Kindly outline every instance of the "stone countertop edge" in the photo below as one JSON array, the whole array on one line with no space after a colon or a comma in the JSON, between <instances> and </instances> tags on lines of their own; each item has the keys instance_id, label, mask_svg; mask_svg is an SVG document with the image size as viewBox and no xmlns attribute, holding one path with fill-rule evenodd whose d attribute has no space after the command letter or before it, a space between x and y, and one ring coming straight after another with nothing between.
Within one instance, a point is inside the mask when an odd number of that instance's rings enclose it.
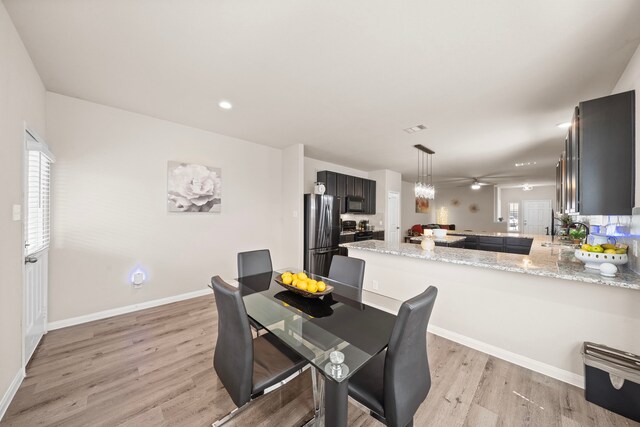
<instances>
[{"instance_id":1,"label":"stone countertop edge","mask_svg":"<svg viewBox=\"0 0 640 427\"><path fill-rule=\"evenodd\" d=\"M625 266L620 266L615 278L602 277L598 272L592 272L585 269L584 264L576 259L574 255L575 250L559 247L542 247L541 244L550 240L546 235L534 238L530 255L522 255L446 247L436 247L433 252L424 251L419 245L408 243L391 244L383 241L371 240L341 244L340 247L419 259L485 268L548 277L636 290L640 290L640 275L633 272Z\"/></svg>"}]
</instances>

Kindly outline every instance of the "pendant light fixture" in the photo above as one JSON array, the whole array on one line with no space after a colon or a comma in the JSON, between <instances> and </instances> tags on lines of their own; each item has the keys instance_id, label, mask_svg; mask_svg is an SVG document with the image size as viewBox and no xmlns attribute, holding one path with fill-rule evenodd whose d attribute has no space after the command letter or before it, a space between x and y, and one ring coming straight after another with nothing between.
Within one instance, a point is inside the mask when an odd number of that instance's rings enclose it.
<instances>
[{"instance_id":1,"label":"pendant light fixture","mask_svg":"<svg viewBox=\"0 0 640 427\"><path fill-rule=\"evenodd\" d=\"M432 156L436 152L420 144L414 146L418 151L418 177L414 187L415 193L415 197L429 200L433 200L435 197L435 188L433 184Z\"/></svg>"}]
</instances>

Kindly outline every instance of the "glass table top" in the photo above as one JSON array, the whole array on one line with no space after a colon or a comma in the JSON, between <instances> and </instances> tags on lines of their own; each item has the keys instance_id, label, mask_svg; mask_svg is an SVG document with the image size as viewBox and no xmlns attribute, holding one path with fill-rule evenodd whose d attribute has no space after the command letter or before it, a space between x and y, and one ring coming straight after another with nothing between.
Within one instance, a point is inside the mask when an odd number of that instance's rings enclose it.
<instances>
[{"instance_id":1,"label":"glass table top","mask_svg":"<svg viewBox=\"0 0 640 427\"><path fill-rule=\"evenodd\" d=\"M336 381L342 381L348 378L369 360L387 347L392 329L395 323L395 315L403 302L362 290L324 277L307 273L310 278L323 281L334 288L333 293L317 298L307 298L288 290L273 279L285 271L296 273L303 270L290 268L236 279L243 298L248 315L254 320L306 359L326 376Z\"/></svg>"}]
</instances>

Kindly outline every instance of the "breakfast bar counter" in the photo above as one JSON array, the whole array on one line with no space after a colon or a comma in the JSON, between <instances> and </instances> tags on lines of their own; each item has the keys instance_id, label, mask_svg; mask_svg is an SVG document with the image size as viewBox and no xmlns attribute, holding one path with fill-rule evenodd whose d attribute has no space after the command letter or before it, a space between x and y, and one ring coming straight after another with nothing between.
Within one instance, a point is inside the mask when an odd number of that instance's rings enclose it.
<instances>
[{"instance_id":1,"label":"breakfast bar counter","mask_svg":"<svg viewBox=\"0 0 640 427\"><path fill-rule=\"evenodd\" d=\"M616 277L603 277L596 271L587 271L582 263L574 257L575 248L552 242L550 236L534 236L530 253L523 255L436 246L433 252L426 252L417 244L366 241L344 244L350 256L365 260L364 290L405 301L433 285L439 289L438 300L433 312L429 332L580 387L584 387L583 373L584 369L580 352L584 341L600 343L634 353L640 353L640 277L622 265Z\"/></svg>"},{"instance_id":2,"label":"breakfast bar counter","mask_svg":"<svg viewBox=\"0 0 640 427\"><path fill-rule=\"evenodd\" d=\"M447 247L437 247L431 252L424 251L419 245L419 240L414 244L394 244L383 241L364 241L340 245L350 250L354 249L439 262L467 265L477 267L556 278L581 282L640 290L640 276L624 266L619 266L618 272L615 277L605 277L600 275L598 271L585 269L584 264L574 257L575 249L569 246L542 246L551 243L551 238L547 236L539 236L534 238L529 255L523 255ZM445 237L455 239L455 235Z\"/></svg>"}]
</instances>

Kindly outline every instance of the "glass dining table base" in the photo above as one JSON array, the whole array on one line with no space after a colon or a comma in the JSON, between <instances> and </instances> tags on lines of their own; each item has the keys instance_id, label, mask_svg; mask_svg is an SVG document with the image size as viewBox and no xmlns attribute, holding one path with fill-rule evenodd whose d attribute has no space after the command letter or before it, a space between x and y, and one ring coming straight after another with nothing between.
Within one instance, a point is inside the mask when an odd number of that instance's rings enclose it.
<instances>
[{"instance_id":1,"label":"glass dining table base","mask_svg":"<svg viewBox=\"0 0 640 427\"><path fill-rule=\"evenodd\" d=\"M304 425L307 427L322 427L327 426L346 427L348 418L348 380L338 382L327 379L314 367L311 367L311 374L313 387L314 407L314 417Z\"/></svg>"}]
</instances>

